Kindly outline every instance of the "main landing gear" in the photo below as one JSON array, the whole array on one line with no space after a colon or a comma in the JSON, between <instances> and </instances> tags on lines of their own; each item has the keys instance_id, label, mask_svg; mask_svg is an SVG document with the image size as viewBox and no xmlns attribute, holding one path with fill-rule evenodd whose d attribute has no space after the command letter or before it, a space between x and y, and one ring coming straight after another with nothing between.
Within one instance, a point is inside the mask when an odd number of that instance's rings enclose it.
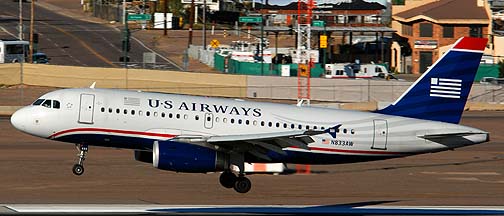
<instances>
[{"instance_id":1,"label":"main landing gear","mask_svg":"<svg viewBox=\"0 0 504 216\"><path fill-rule=\"evenodd\" d=\"M85 159L88 151L88 146L83 144L77 144L76 146L79 152L79 154L77 155L79 159L78 161L79 162L74 165L72 170L74 174L79 176L83 174L84 172L84 168L83 164Z\"/></svg>"},{"instance_id":2,"label":"main landing gear","mask_svg":"<svg viewBox=\"0 0 504 216\"><path fill-rule=\"evenodd\" d=\"M226 188L234 188L235 191L239 193L247 193L251 188L251 181L247 178L245 177L243 173L241 173L237 176L229 170L225 170L220 176L219 180L221 185Z\"/></svg>"}]
</instances>

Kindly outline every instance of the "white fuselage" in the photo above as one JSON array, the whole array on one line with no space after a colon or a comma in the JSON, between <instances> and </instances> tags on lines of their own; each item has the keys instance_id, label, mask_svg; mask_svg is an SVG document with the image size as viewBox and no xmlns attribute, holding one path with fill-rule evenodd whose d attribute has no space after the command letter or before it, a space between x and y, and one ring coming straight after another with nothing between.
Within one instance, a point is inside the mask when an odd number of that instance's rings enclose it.
<instances>
[{"instance_id":1,"label":"white fuselage","mask_svg":"<svg viewBox=\"0 0 504 216\"><path fill-rule=\"evenodd\" d=\"M338 133L335 138L326 133L312 136L313 142L308 145L309 150L292 147L283 148L289 153L286 157L273 158L273 161L296 163L326 164L373 160L446 150L488 141L488 134L478 129L454 124L408 118L374 113L309 107L218 98L132 91L99 89L66 89L47 93L41 99L57 101L61 104L59 109L33 105L22 108L12 116L12 123L18 129L36 136L74 143L144 150L150 150L154 140L169 140L175 137L204 137L272 133L299 130L323 130L341 123ZM438 139L425 139L424 136L434 136L438 134L458 134L451 139L448 135Z\"/></svg>"}]
</instances>

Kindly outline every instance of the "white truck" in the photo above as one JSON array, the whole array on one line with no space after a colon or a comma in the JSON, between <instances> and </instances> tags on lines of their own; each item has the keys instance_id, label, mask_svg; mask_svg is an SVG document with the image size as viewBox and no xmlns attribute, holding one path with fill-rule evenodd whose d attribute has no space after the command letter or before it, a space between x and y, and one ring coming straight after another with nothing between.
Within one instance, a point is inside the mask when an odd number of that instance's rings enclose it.
<instances>
[{"instance_id":1,"label":"white truck","mask_svg":"<svg viewBox=\"0 0 504 216\"><path fill-rule=\"evenodd\" d=\"M371 63L371 64L344 63L336 63L334 64L326 64L325 67L325 75L324 73L325 78L364 78L383 77L385 78L389 76L388 70L385 66Z\"/></svg>"}]
</instances>

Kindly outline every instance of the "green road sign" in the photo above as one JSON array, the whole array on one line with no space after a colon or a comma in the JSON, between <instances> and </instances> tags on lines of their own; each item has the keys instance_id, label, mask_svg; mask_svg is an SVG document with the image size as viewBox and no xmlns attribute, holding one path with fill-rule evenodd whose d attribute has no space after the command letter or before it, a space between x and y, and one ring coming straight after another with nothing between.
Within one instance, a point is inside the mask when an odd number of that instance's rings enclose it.
<instances>
[{"instance_id":1,"label":"green road sign","mask_svg":"<svg viewBox=\"0 0 504 216\"><path fill-rule=\"evenodd\" d=\"M239 17L239 22L248 23L258 23L262 22L262 17L257 16L251 17L253 16L247 16L243 17Z\"/></svg>"},{"instance_id":2,"label":"green road sign","mask_svg":"<svg viewBox=\"0 0 504 216\"><path fill-rule=\"evenodd\" d=\"M151 15L149 14L128 14L127 19L129 21L134 21L147 20L151 20Z\"/></svg>"},{"instance_id":3,"label":"green road sign","mask_svg":"<svg viewBox=\"0 0 504 216\"><path fill-rule=\"evenodd\" d=\"M315 20L312 22L312 26L320 27L324 27L325 25L325 21L321 20Z\"/></svg>"}]
</instances>

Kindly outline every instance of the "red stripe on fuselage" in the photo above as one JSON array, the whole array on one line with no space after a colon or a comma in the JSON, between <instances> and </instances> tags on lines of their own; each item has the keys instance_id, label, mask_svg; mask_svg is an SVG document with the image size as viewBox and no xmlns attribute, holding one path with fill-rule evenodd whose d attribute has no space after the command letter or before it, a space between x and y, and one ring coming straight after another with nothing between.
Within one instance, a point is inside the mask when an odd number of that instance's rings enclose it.
<instances>
[{"instance_id":1,"label":"red stripe on fuselage","mask_svg":"<svg viewBox=\"0 0 504 216\"><path fill-rule=\"evenodd\" d=\"M326 148L314 147L310 147L308 148L312 151L326 151L331 152L346 153L365 154L384 155L409 155L413 153L399 152L395 152L379 151L375 151L355 150L348 150L338 149ZM302 148L296 147L289 147L292 148L300 149Z\"/></svg>"},{"instance_id":2,"label":"red stripe on fuselage","mask_svg":"<svg viewBox=\"0 0 504 216\"><path fill-rule=\"evenodd\" d=\"M132 131L124 130L111 129L95 128L77 128L73 129L70 129L58 132L50 136L49 138L55 138L55 137L70 133L77 132L102 132L115 133L133 135L154 136L168 138L172 138L176 136L177 135L147 132Z\"/></svg>"}]
</instances>

